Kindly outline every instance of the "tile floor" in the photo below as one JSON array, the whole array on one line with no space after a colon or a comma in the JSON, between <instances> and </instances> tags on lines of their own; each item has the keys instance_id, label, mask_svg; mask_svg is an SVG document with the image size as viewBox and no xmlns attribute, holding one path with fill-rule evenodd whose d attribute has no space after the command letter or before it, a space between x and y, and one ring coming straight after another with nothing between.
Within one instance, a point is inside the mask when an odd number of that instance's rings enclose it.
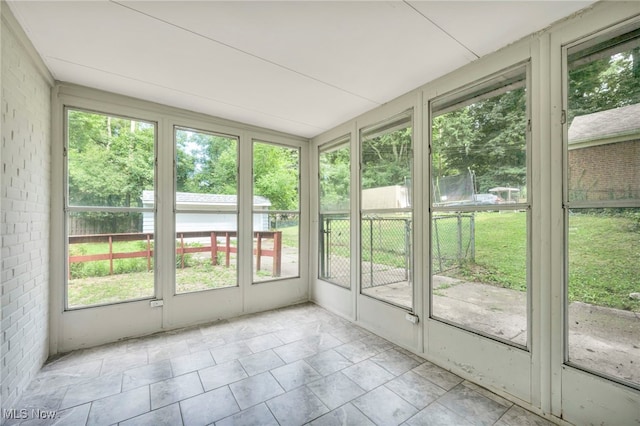
<instances>
[{"instance_id":1,"label":"tile floor","mask_svg":"<svg viewBox=\"0 0 640 426\"><path fill-rule=\"evenodd\" d=\"M6 424L41 425L225 425L436 425L548 425L547 421L348 322L311 303L290 307L193 328L179 330L69 353L47 363L33 381L16 409L44 417L55 412L56 419L7 420Z\"/></svg>"}]
</instances>

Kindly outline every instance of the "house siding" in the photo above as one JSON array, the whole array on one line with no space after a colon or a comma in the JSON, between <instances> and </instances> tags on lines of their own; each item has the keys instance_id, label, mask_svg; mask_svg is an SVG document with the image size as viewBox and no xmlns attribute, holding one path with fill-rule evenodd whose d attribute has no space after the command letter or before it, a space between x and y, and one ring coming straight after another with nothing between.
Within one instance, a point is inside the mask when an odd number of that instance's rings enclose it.
<instances>
[{"instance_id":1,"label":"house siding","mask_svg":"<svg viewBox=\"0 0 640 426\"><path fill-rule=\"evenodd\" d=\"M640 139L622 142L599 145L581 148L570 149L568 154L569 172L569 186L570 190L569 197L571 201L594 201L618 199L640 199Z\"/></svg>"}]
</instances>

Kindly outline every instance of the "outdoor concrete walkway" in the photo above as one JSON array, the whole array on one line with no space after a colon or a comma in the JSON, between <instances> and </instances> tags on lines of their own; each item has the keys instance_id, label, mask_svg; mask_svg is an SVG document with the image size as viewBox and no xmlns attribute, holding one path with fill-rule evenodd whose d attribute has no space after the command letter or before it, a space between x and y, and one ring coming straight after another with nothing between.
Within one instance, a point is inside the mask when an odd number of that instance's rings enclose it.
<instances>
[{"instance_id":1,"label":"outdoor concrete walkway","mask_svg":"<svg viewBox=\"0 0 640 426\"><path fill-rule=\"evenodd\" d=\"M640 383L640 314L626 311L596 306L578 302L572 302L569 307L569 360L574 365L592 370L636 383ZM523 346L527 345L526 293L476 282L470 282L442 276L434 276L433 315L440 319ZM412 287L406 282L402 282L366 289L362 293L402 306L411 306Z\"/></svg>"}]
</instances>

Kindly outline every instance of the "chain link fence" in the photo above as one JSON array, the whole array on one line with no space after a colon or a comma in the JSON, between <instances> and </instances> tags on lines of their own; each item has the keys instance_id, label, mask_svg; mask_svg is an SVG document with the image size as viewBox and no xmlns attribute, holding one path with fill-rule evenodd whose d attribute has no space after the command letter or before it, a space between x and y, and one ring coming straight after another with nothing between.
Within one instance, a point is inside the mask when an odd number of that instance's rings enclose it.
<instances>
[{"instance_id":1,"label":"chain link fence","mask_svg":"<svg viewBox=\"0 0 640 426\"><path fill-rule=\"evenodd\" d=\"M475 222L473 213L445 213L441 214L434 214L432 218L432 273L442 273L446 271L457 267L462 260L471 261L475 259Z\"/></svg>"},{"instance_id":2,"label":"chain link fence","mask_svg":"<svg viewBox=\"0 0 640 426\"><path fill-rule=\"evenodd\" d=\"M319 278L346 287L350 287L350 220L348 217L332 215L321 215L320 243L319 264Z\"/></svg>"},{"instance_id":3,"label":"chain link fence","mask_svg":"<svg viewBox=\"0 0 640 426\"><path fill-rule=\"evenodd\" d=\"M361 223L361 232L362 240L361 245L362 255L361 262L362 284L363 289L401 282L412 282L411 270L412 248L411 241L411 218L385 218L363 217Z\"/></svg>"},{"instance_id":4,"label":"chain link fence","mask_svg":"<svg viewBox=\"0 0 640 426\"><path fill-rule=\"evenodd\" d=\"M390 218L364 217L361 222L361 248L362 252L361 263L362 285L363 289L396 283L412 281L412 221L408 218ZM432 219L432 273L442 273L458 267L462 260L471 261L475 259L475 222L473 213L446 213L434 215ZM349 288L350 276L350 221L348 217L331 215L321 215L319 266L319 278Z\"/></svg>"}]
</instances>

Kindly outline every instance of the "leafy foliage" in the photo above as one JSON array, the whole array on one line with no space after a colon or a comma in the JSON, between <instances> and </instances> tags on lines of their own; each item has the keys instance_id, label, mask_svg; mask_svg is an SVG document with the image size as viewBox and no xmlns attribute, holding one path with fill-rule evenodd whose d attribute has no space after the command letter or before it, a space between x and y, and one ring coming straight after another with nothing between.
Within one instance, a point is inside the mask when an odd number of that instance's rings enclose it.
<instances>
[{"instance_id":1,"label":"leafy foliage","mask_svg":"<svg viewBox=\"0 0 640 426\"><path fill-rule=\"evenodd\" d=\"M526 95L524 87L508 91L490 98L478 101L434 118L432 133L432 174L435 179L444 176L453 176L466 174L470 172L476 177L475 193L483 193L495 186L511 186L520 187L526 185Z\"/></svg>"},{"instance_id":2,"label":"leafy foliage","mask_svg":"<svg viewBox=\"0 0 640 426\"><path fill-rule=\"evenodd\" d=\"M176 178L177 190L181 192L217 194L237 194L238 177L237 168L237 139L235 138L188 130L180 129L176 133Z\"/></svg>"},{"instance_id":3,"label":"leafy foliage","mask_svg":"<svg viewBox=\"0 0 640 426\"><path fill-rule=\"evenodd\" d=\"M570 125L574 117L629 105L640 103L640 48L635 48L630 50L608 56L575 66L570 65L568 76L569 81L568 100L569 109L568 114L568 121Z\"/></svg>"},{"instance_id":4,"label":"leafy foliage","mask_svg":"<svg viewBox=\"0 0 640 426\"><path fill-rule=\"evenodd\" d=\"M319 157L320 191L320 208L322 212L332 211L348 210L350 201L350 148L348 143L340 147L326 152L321 152Z\"/></svg>"},{"instance_id":5,"label":"leafy foliage","mask_svg":"<svg viewBox=\"0 0 640 426\"><path fill-rule=\"evenodd\" d=\"M153 188L154 177L155 141L155 129L152 124L80 111L70 110L68 116L68 170L69 204L76 206L134 207L142 205L141 195L143 190Z\"/></svg>"},{"instance_id":6,"label":"leafy foliage","mask_svg":"<svg viewBox=\"0 0 640 426\"><path fill-rule=\"evenodd\" d=\"M298 149L284 147L262 142L254 142L253 150L254 195L260 195L270 200L272 210L299 210L299 161L300 153Z\"/></svg>"},{"instance_id":7,"label":"leafy foliage","mask_svg":"<svg viewBox=\"0 0 640 426\"><path fill-rule=\"evenodd\" d=\"M155 125L148 123L84 111L68 110L68 174L69 204L73 206L130 207L142 207L142 191L154 189L155 137ZM238 138L185 129L177 129L176 134L176 189L181 192L216 194L238 194ZM254 143L254 193L269 199L274 210L298 210L298 196L299 150L265 143ZM87 213L84 220L109 221L113 216L106 217L101 213ZM111 232L120 232L121 227L115 226Z\"/></svg>"},{"instance_id":8,"label":"leafy foliage","mask_svg":"<svg viewBox=\"0 0 640 426\"><path fill-rule=\"evenodd\" d=\"M406 185L407 181L411 179L413 155L412 150L412 127L405 128L370 138L366 138L362 144L362 189L367 189L395 185Z\"/></svg>"}]
</instances>

